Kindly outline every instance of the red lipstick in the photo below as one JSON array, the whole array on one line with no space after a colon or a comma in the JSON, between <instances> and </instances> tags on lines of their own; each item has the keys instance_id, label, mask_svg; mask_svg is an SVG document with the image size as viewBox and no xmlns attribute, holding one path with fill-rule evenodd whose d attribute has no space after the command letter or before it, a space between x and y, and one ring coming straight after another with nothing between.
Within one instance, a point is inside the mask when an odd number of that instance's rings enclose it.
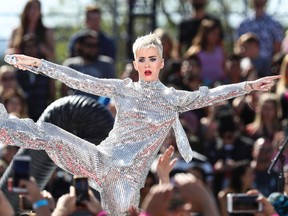
<instances>
[{"instance_id":1,"label":"red lipstick","mask_svg":"<svg viewBox=\"0 0 288 216\"><path fill-rule=\"evenodd\" d=\"M144 72L145 76L149 76L153 73L149 70L147 70Z\"/></svg>"}]
</instances>

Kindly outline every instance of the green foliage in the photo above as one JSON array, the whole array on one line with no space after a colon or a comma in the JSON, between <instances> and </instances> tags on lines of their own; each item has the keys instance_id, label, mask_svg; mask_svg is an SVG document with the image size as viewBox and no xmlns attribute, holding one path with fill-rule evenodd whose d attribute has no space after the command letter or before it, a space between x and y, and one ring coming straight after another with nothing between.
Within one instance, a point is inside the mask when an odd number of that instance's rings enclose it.
<instances>
[{"instance_id":1,"label":"green foliage","mask_svg":"<svg viewBox=\"0 0 288 216\"><path fill-rule=\"evenodd\" d=\"M71 36L76 32L80 30L80 27L67 27L59 26L54 29L55 35L56 47L55 45L56 51L56 62L61 64L68 56L68 43Z\"/></svg>"}]
</instances>

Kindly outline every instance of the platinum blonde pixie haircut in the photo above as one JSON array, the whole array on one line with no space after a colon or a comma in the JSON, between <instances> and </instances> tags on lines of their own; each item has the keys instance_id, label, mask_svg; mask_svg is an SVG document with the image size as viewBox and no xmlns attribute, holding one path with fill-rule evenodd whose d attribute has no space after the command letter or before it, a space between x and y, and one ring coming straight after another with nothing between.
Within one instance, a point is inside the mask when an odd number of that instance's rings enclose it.
<instances>
[{"instance_id":1,"label":"platinum blonde pixie haircut","mask_svg":"<svg viewBox=\"0 0 288 216\"><path fill-rule=\"evenodd\" d=\"M143 49L154 48L158 49L160 56L162 59L163 49L162 43L160 39L156 34L152 33L149 34L145 35L137 38L134 43L133 45L133 49L134 59L136 59L136 52L139 50Z\"/></svg>"}]
</instances>

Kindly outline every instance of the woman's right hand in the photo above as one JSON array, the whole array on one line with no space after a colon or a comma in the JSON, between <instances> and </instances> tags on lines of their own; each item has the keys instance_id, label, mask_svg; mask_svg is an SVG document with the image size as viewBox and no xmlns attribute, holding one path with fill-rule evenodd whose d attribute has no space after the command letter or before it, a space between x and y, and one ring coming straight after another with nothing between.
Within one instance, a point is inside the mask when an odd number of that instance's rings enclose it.
<instances>
[{"instance_id":1,"label":"woman's right hand","mask_svg":"<svg viewBox=\"0 0 288 216\"><path fill-rule=\"evenodd\" d=\"M16 67L22 70L26 70L28 69L24 66L39 67L41 64L41 60L37 58L32 57L21 54L14 54L12 55L6 55L5 57L5 61L10 64L15 66Z\"/></svg>"}]
</instances>

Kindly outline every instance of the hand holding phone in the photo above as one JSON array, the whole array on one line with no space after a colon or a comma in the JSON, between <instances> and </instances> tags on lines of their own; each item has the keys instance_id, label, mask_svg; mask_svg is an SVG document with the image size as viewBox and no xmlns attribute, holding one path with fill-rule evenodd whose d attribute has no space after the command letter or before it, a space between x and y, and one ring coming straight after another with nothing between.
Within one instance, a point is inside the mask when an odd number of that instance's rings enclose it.
<instances>
[{"instance_id":1,"label":"hand holding phone","mask_svg":"<svg viewBox=\"0 0 288 216\"><path fill-rule=\"evenodd\" d=\"M27 155L20 155L15 157L13 161L13 169L12 173L13 181L12 191L16 193L27 193L27 188L20 186L20 184L19 184L21 179L25 180L29 180L30 176L30 167L31 157Z\"/></svg>"},{"instance_id":2,"label":"hand holding phone","mask_svg":"<svg viewBox=\"0 0 288 216\"><path fill-rule=\"evenodd\" d=\"M75 176L74 177L74 184L76 196L76 206L85 206L85 204L83 204L84 199L85 200L89 201L89 196L88 191L89 187L88 183L88 179L87 177Z\"/></svg>"},{"instance_id":3,"label":"hand holding phone","mask_svg":"<svg viewBox=\"0 0 288 216\"><path fill-rule=\"evenodd\" d=\"M227 211L230 213L253 213L262 211L263 207L262 203L257 201L258 197L258 195L249 195L245 193L230 193L228 194L227 195Z\"/></svg>"}]
</instances>

